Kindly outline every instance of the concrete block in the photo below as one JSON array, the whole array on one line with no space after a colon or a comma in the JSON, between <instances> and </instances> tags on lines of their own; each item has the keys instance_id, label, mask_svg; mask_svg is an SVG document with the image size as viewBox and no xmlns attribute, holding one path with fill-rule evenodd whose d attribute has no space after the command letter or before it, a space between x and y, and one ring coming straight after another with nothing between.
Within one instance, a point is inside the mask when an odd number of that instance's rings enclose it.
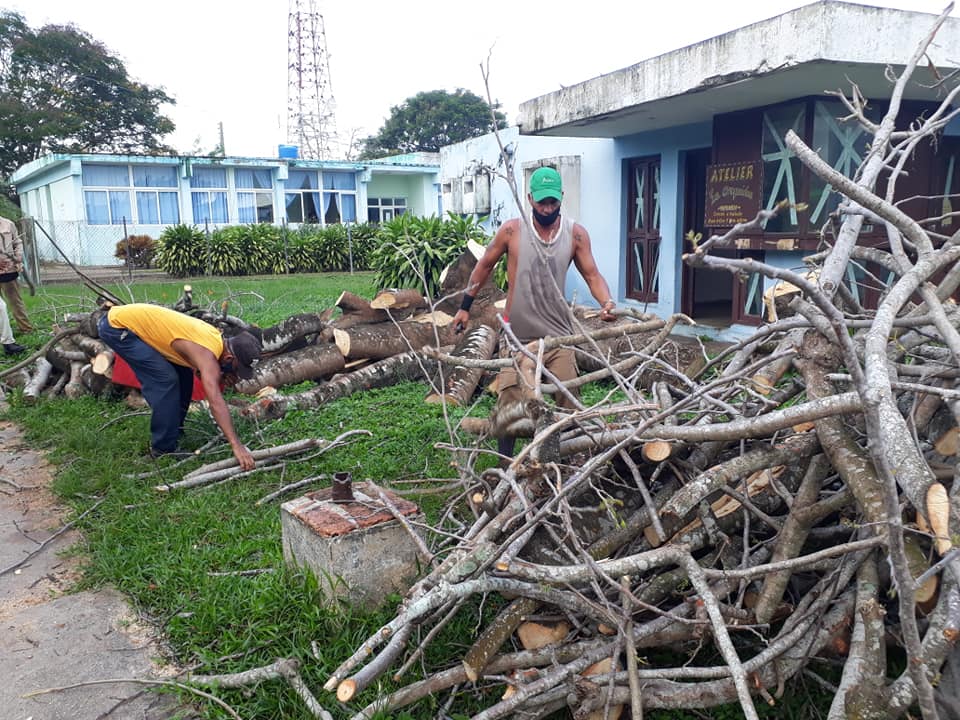
<instances>
[{"instance_id":1,"label":"concrete block","mask_svg":"<svg viewBox=\"0 0 960 720\"><path fill-rule=\"evenodd\" d=\"M419 573L421 562L416 544L407 531L379 499L376 487L369 483L353 483L353 502L332 502L330 488L321 489L285 503L281 507L282 540L284 557L288 565L308 568L315 573L331 604L341 600L370 609L379 606L390 593L405 593ZM405 517L415 520L423 518L415 504L384 490L394 507Z\"/></svg>"}]
</instances>

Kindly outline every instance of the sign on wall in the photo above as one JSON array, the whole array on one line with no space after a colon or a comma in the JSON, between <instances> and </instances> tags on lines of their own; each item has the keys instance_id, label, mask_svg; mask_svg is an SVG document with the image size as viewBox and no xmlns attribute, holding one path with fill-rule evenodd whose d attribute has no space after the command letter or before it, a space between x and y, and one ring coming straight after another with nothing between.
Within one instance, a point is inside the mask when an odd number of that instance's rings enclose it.
<instances>
[{"instance_id":1,"label":"sign on wall","mask_svg":"<svg viewBox=\"0 0 960 720\"><path fill-rule=\"evenodd\" d=\"M757 161L710 165L707 166L707 176L705 225L709 227L730 227L736 224L748 222L755 218L760 209L762 193L761 163Z\"/></svg>"}]
</instances>

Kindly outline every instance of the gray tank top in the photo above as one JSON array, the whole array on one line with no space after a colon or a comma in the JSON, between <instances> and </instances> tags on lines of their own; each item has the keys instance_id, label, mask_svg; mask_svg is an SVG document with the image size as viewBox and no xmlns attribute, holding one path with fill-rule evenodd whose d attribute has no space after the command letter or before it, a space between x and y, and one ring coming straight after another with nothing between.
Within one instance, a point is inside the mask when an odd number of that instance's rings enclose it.
<instances>
[{"instance_id":1,"label":"gray tank top","mask_svg":"<svg viewBox=\"0 0 960 720\"><path fill-rule=\"evenodd\" d=\"M568 308L565 298L565 278L573 256L573 220L561 216L561 227L556 237L549 243L544 243L538 236L531 234L528 222L520 221L520 237L515 286L512 290L512 299L508 314L512 329L520 341L529 342L548 336L559 336L572 334ZM542 262L534 244L540 244L547 263Z\"/></svg>"}]
</instances>

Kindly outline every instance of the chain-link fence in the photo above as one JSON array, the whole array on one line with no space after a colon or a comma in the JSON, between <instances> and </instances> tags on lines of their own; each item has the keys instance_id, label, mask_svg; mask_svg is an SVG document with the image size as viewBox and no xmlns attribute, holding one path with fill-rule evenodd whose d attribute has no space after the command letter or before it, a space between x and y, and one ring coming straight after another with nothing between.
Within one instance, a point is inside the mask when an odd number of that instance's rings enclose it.
<instances>
[{"instance_id":1,"label":"chain-link fence","mask_svg":"<svg viewBox=\"0 0 960 720\"><path fill-rule=\"evenodd\" d=\"M34 286L59 280L76 280L77 276L71 265L88 274L94 273L101 277L116 275L116 279L130 280L145 274L142 268L136 268L115 256L118 243L132 235L153 235L135 225L90 225L77 221L48 221L25 217L17 222L24 249L24 273ZM156 227L150 228L156 235ZM159 271L146 273L152 275Z\"/></svg>"}]
</instances>

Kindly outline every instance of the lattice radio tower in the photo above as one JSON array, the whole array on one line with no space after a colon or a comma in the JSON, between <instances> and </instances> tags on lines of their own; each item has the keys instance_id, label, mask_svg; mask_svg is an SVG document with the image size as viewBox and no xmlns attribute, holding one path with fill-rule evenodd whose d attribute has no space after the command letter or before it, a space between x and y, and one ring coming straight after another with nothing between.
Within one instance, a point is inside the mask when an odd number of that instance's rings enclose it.
<instances>
[{"instance_id":1,"label":"lattice radio tower","mask_svg":"<svg viewBox=\"0 0 960 720\"><path fill-rule=\"evenodd\" d=\"M288 142L298 146L300 157L311 159L333 159L338 144L335 117L335 106L330 79L329 58L327 51L323 17L318 11L314 0L289 0L288 31L288 59L287 134Z\"/></svg>"}]
</instances>

